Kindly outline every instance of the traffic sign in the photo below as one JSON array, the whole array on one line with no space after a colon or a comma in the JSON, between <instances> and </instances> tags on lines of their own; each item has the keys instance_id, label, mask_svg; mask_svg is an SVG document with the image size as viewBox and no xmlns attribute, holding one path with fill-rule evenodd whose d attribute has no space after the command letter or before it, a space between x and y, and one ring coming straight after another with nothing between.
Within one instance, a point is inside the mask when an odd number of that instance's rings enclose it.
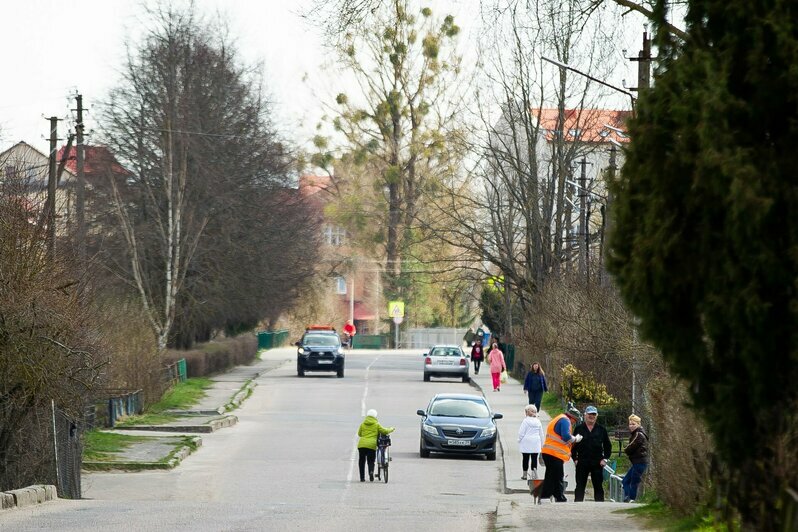
<instances>
[{"instance_id":1,"label":"traffic sign","mask_svg":"<svg viewBox=\"0 0 798 532\"><path fill-rule=\"evenodd\" d=\"M398 325L402 323L403 321L403 317L395 316L397 317L393 317L393 322Z\"/></svg>"},{"instance_id":2,"label":"traffic sign","mask_svg":"<svg viewBox=\"0 0 798 532\"><path fill-rule=\"evenodd\" d=\"M390 301L388 304L388 314L393 318L404 318L404 301Z\"/></svg>"}]
</instances>

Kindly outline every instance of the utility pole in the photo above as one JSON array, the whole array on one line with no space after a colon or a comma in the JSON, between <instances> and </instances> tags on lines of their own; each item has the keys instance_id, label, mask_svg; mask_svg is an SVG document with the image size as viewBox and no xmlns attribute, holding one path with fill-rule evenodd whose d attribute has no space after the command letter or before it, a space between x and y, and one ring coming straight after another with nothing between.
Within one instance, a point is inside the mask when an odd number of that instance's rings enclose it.
<instances>
[{"instance_id":1,"label":"utility pole","mask_svg":"<svg viewBox=\"0 0 798 532\"><path fill-rule=\"evenodd\" d=\"M48 251L51 258L55 257L55 242L56 238L55 223L55 209L57 178L56 165L57 129L57 122L60 120L56 117L51 117L47 119L50 123L50 146L48 163L48 188L46 206L47 241Z\"/></svg>"},{"instance_id":2,"label":"utility pole","mask_svg":"<svg viewBox=\"0 0 798 532\"><path fill-rule=\"evenodd\" d=\"M584 156L579 163L581 167L579 183L579 198L580 204L578 241L579 243L579 271L582 276L587 272L587 244L588 240L587 229L587 205L586 168L587 162Z\"/></svg>"},{"instance_id":3,"label":"utility pole","mask_svg":"<svg viewBox=\"0 0 798 532\"><path fill-rule=\"evenodd\" d=\"M647 32L644 32L643 37L643 43L642 50L639 51L637 57L630 57L629 60L638 62L638 74L637 87L629 89L637 92L639 97L640 92L646 89L650 88L651 68L652 57L651 54L651 40L648 36Z\"/></svg>"},{"instance_id":4,"label":"utility pole","mask_svg":"<svg viewBox=\"0 0 798 532\"><path fill-rule=\"evenodd\" d=\"M77 185L76 196L76 208L77 224L76 241L77 239L78 256L81 264L85 263L86 255L86 234L85 211L85 195L84 150L84 134L83 111L82 95L76 95L77 109L76 140Z\"/></svg>"}]
</instances>

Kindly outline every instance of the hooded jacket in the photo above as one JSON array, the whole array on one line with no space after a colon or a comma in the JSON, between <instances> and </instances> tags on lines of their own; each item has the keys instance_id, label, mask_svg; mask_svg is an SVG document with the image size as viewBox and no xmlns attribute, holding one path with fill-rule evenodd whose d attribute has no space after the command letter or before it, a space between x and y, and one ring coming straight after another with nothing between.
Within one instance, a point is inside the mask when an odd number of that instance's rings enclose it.
<instances>
[{"instance_id":1,"label":"hooded jacket","mask_svg":"<svg viewBox=\"0 0 798 532\"><path fill-rule=\"evenodd\" d=\"M367 416L361 424L358 430L359 441L357 447L376 450L377 446L377 438L378 434L388 434L396 430L392 427L382 427L378 422L376 418L372 416Z\"/></svg>"}]
</instances>

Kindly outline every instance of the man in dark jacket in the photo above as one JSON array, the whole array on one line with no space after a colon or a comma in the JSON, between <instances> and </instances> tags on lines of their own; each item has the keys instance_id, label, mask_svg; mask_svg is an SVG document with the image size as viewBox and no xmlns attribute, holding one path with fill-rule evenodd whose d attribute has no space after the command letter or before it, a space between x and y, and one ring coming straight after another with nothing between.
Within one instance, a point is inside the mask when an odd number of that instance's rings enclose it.
<instances>
[{"instance_id":1,"label":"man in dark jacket","mask_svg":"<svg viewBox=\"0 0 798 532\"><path fill-rule=\"evenodd\" d=\"M582 440L572 447L572 457L576 466L576 486L574 496L576 502L583 502L588 475L591 477L594 493L594 501L599 502L604 502L603 477L603 469L612 453L612 445L607 430L597 423L598 412L595 406L588 406L585 411L585 420L575 428L574 435L582 435Z\"/></svg>"}]
</instances>

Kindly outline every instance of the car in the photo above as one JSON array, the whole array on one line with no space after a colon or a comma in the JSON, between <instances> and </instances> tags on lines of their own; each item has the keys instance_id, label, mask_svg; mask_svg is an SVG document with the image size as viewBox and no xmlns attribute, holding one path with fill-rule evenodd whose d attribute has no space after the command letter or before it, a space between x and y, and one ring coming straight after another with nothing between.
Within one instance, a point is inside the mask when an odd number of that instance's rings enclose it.
<instances>
[{"instance_id":1,"label":"car","mask_svg":"<svg viewBox=\"0 0 798 532\"><path fill-rule=\"evenodd\" d=\"M431 377L450 377L460 378L466 383L470 381L470 355L466 354L459 345L437 345L430 348L429 352L422 354L425 358L424 363L423 381L429 382Z\"/></svg>"},{"instance_id":2,"label":"car","mask_svg":"<svg viewBox=\"0 0 798 532\"><path fill-rule=\"evenodd\" d=\"M305 331L300 341L296 342L297 349L297 373L298 377L304 377L306 372L335 372L338 378L343 378L345 369L345 356L339 335L333 327L310 326Z\"/></svg>"},{"instance_id":3,"label":"car","mask_svg":"<svg viewBox=\"0 0 798 532\"><path fill-rule=\"evenodd\" d=\"M497 427L494 420L503 418L502 414L492 412L485 398L479 395L442 393L434 396L425 410L418 410L417 414L422 417L421 425L419 454L423 458L428 458L432 452L471 455L485 455L488 461L496 460L497 438Z\"/></svg>"}]
</instances>

